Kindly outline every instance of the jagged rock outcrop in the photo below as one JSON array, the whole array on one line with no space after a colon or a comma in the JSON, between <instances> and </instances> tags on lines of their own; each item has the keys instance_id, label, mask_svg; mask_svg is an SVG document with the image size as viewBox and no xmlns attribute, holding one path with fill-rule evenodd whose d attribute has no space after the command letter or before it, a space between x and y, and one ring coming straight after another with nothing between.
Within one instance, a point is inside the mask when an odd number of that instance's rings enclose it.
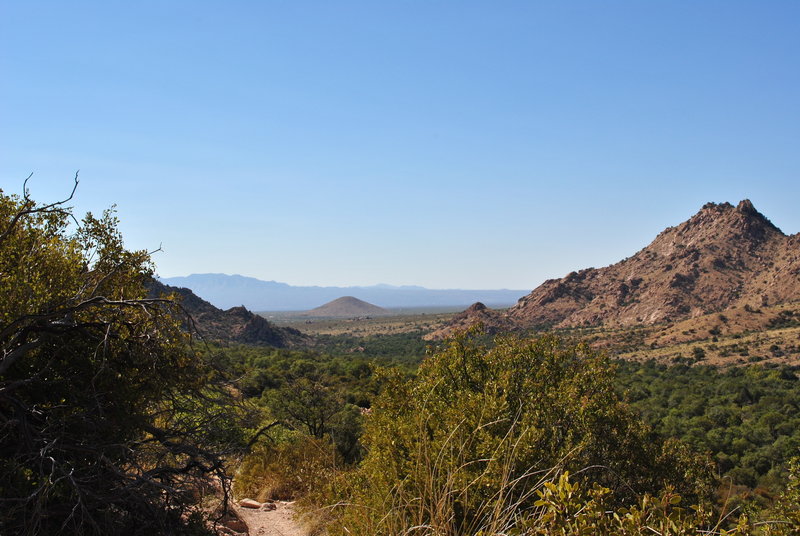
<instances>
[{"instance_id":1,"label":"jagged rock outcrop","mask_svg":"<svg viewBox=\"0 0 800 536\"><path fill-rule=\"evenodd\" d=\"M787 236L756 209L748 199L734 207L728 203L707 203L696 215L678 226L668 228L658 235L652 243L634 255L613 265L598 269L590 268L570 273L566 277L546 281L503 314L503 319L516 328L598 326L626 326L674 321L745 305L758 307L800 300L800 234Z\"/></svg>"},{"instance_id":2,"label":"jagged rock outcrop","mask_svg":"<svg viewBox=\"0 0 800 536\"><path fill-rule=\"evenodd\" d=\"M148 286L150 297L177 296L184 310L191 316L195 328L204 337L211 340L273 346L281 348L288 347L308 341L308 336L293 328L279 327L260 316L253 313L242 306L224 310L219 309L196 295L190 289L169 286L152 279Z\"/></svg>"},{"instance_id":3,"label":"jagged rock outcrop","mask_svg":"<svg viewBox=\"0 0 800 536\"><path fill-rule=\"evenodd\" d=\"M425 340L435 340L443 338L456 331L463 331L477 324L481 324L487 333L492 334L508 331L514 328L513 323L502 313L493 309L489 308L480 302L477 302L464 311L454 316L446 326L429 334L424 337Z\"/></svg>"}]
</instances>

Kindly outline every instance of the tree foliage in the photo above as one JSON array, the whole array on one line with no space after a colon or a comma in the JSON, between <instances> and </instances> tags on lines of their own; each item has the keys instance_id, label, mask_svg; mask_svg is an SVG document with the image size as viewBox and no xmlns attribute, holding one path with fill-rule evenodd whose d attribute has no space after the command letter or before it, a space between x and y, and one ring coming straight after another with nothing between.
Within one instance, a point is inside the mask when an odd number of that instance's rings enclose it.
<instances>
[{"instance_id":1,"label":"tree foliage","mask_svg":"<svg viewBox=\"0 0 800 536\"><path fill-rule=\"evenodd\" d=\"M717 463L718 472L733 484L773 491L782 487L785 482L788 460L800 453L800 380L793 368L757 366L737 367L725 370L707 366L667 366L649 362L643 364L620 362L617 382L628 398L632 407L661 435L678 438L700 450L710 452Z\"/></svg>"},{"instance_id":2,"label":"tree foliage","mask_svg":"<svg viewBox=\"0 0 800 536\"><path fill-rule=\"evenodd\" d=\"M486 518L507 510L522 515L536 507L534 490L558 471L571 470L579 482L593 482L607 489L609 506L630 504L646 493L670 489L685 496L687 501L698 501L710 494L711 465L678 443L661 440L628 409L614 390L612 368L606 359L582 344L573 344L552 335L534 339L500 338L488 349L466 335L456 338L421 364L417 380L410 382L394 373L375 402L362 439L368 453L357 473L348 478L352 502L362 507L347 510L354 518L343 517L342 533L402 533L398 528L442 522L445 526L432 526L432 534L474 534L484 526Z\"/></svg>"},{"instance_id":3,"label":"tree foliage","mask_svg":"<svg viewBox=\"0 0 800 536\"><path fill-rule=\"evenodd\" d=\"M0 534L87 534L173 532L185 527L196 490L207 475L216 474L225 482L219 449L238 440L215 426L225 406L210 402L209 375L187 343L175 318L176 306L167 299L146 299L144 284L154 273L148 252L126 250L113 212L98 217L88 214L78 223L65 201L44 205L33 202L26 189L21 197L0 192L0 499Z\"/></svg>"}]
</instances>

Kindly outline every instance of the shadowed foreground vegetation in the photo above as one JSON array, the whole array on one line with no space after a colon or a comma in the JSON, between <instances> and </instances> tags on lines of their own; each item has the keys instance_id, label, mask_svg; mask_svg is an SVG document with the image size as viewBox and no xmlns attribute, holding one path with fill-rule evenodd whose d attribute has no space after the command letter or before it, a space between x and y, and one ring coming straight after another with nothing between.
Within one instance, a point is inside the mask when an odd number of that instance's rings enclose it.
<instances>
[{"instance_id":1,"label":"shadowed foreground vegetation","mask_svg":"<svg viewBox=\"0 0 800 536\"><path fill-rule=\"evenodd\" d=\"M205 533L210 526L208 513L196 508L202 494L214 487L224 495L229 488L228 459L244 447L245 416L218 374L204 362L180 327L181 313L177 305L169 300L147 299L144 285L154 272L147 252L125 250L112 213L97 218L89 214L78 223L64 202L45 205L35 203L25 191L23 196L0 195L0 534L134 534Z\"/></svg>"}]
</instances>

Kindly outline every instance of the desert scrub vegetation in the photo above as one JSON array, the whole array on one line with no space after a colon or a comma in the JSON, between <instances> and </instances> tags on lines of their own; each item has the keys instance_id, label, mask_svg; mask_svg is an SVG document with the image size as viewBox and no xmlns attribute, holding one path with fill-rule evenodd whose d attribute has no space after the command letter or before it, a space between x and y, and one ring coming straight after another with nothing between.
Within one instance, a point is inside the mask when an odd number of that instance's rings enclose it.
<instances>
[{"instance_id":1,"label":"desert scrub vegetation","mask_svg":"<svg viewBox=\"0 0 800 536\"><path fill-rule=\"evenodd\" d=\"M581 493L586 501L594 500L599 511L638 512L640 516L654 515L648 503L635 510L644 498L662 498L674 506L678 496L684 505L709 503L713 493L713 467L709 460L676 441L661 439L628 408L614 389L612 368L607 359L582 344L574 344L551 335L530 339L499 337L491 348L475 341L469 333L453 339L423 362L414 381L388 370L382 393L375 399L361 439L368 452L360 465L329 485L331 510L330 534L539 534L564 532L537 532L558 517L544 515L547 502Z\"/></svg>"},{"instance_id":2,"label":"desert scrub vegetation","mask_svg":"<svg viewBox=\"0 0 800 536\"><path fill-rule=\"evenodd\" d=\"M266 421L283 420L244 460L235 479L236 496L299 498L331 534L543 534L652 534L651 529L671 534L777 534L788 525L763 523L788 516L767 511L788 481L788 460L797 449L786 431L795 430L794 371L786 367L758 367L722 370L711 367L671 366L611 361L584 346L552 335L520 339L472 334L443 344L417 368L402 356L371 359L361 353L332 355L316 350L280 350L231 346L223 353L246 394L264 408ZM742 452L726 458L716 447L726 426L732 432L722 437ZM731 414L739 414L745 426L732 426ZM355 413L357 406L373 408L366 417Z\"/></svg>"},{"instance_id":3,"label":"desert scrub vegetation","mask_svg":"<svg viewBox=\"0 0 800 536\"><path fill-rule=\"evenodd\" d=\"M154 271L147 251L126 251L113 212L97 217L88 214L79 222L65 201L48 204L35 203L25 188L20 197L0 192L0 534L198 534L206 532L206 516L196 508L200 491L213 480L227 490L226 455L241 447L244 436L228 391L191 346L180 328L180 310L170 299L148 299L145 286Z\"/></svg>"},{"instance_id":4,"label":"desert scrub vegetation","mask_svg":"<svg viewBox=\"0 0 800 536\"><path fill-rule=\"evenodd\" d=\"M315 487L331 479L344 466L332 442L303 435L284 432L284 438L259 444L244 458L237 470L234 481L233 492L238 497L250 497L262 502L269 500L291 500L302 498L315 491Z\"/></svg>"},{"instance_id":5,"label":"desert scrub vegetation","mask_svg":"<svg viewBox=\"0 0 800 536\"><path fill-rule=\"evenodd\" d=\"M696 449L711 454L724 481L738 488L740 493L766 504L771 500L771 496L785 486L789 460L800 453L800 381L795 368L784 366L749 366L724 369L708 366L667 366L650 361L642 364L618 362L617 384L635 410L662 436L679 438Z\"/></svg>"}]
</instances>

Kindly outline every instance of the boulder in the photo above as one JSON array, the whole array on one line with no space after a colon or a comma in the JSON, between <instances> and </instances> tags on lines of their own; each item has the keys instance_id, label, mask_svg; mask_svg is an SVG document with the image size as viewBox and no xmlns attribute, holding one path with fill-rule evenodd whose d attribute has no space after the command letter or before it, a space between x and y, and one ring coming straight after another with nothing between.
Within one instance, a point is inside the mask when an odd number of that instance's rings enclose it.
<instances>
[{"instance_id":1,"label":"boulder","mask_svg":"<svg viewBox=\"0 0 800 536\"><path fill-rule=\"evenodd\" d=\"M239 506L243 508L255 509L259 509L262 507L262 503L248 498L246 498L239 501Z\"/></svg>"}]
</instances>

